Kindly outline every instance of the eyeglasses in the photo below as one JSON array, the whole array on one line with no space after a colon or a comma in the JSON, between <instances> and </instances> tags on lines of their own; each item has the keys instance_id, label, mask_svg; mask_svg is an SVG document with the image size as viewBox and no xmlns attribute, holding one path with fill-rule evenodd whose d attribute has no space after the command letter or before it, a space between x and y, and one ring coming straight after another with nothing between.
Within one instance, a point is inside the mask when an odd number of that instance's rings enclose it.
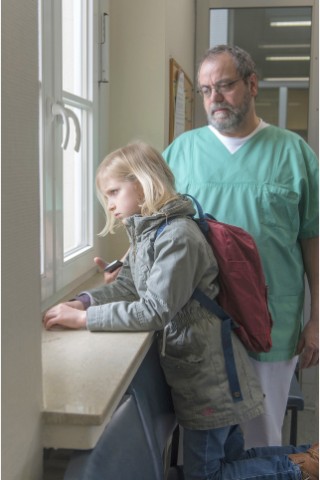
<instances>
[{"instance_id":1,"label":"eyeglasses","mask_svg":"<svg viewBox=\"0 0 320 480\"><path fill-rule=\"evenodd\" d=\"M214 84L211 86L201 86L198 91L202 96L206 98L210 98L212 95L213 90L218 94L225 94L231 91L236 83L243 79L239 78L237 79L229 82L225 82Z\"/></svg>"}]
</instances>

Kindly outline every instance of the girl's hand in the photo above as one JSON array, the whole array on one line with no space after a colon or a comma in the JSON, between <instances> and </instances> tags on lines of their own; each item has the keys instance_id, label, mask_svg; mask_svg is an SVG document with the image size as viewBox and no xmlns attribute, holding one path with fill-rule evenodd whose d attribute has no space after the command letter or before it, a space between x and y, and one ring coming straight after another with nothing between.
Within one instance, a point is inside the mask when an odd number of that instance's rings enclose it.
<instances>
[{"instance_id":1,"label":"girl's hand","mask_svg":"<svg viewBox=\"0 0 320 480\"><path fill-rule=\"evenodd\" d=\"M105 272L104 269L107 265L107 261L106 263L102 258L98 257L95 257L94 259L94 263L98 266L100 270L104 271L104 283L107 284L111 283L115 280L118 275L120 271L121 267L120 267L112 272Z\"/></svg>"},{"instance_id":2,"label":"girl's hand","mask_svg":"<svg viewBox=\"0 0 320 480\"><path fill-rule=\"evenodd\" d=\"M57 305L49 309L45 314L43 318L44 327L48 330L54 326L59 325L67 328L78 329L86 327L86 313L83 309L82 302L77 301L73 302L62 303Z\"/></svg>"}]
</instances>

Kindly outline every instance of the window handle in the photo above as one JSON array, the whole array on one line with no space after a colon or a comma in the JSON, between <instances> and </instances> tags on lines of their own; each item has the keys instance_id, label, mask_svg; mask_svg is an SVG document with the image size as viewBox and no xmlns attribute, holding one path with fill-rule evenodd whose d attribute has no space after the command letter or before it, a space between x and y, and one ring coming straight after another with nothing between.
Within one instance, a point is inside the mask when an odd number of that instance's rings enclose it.
<instances>
[{"instance_id":1,"label":"window handle","mask_svg":"<svg viewBox=\"0 0 320 480\"><path fill-rule=\"evenodd\" d=\"M73 120L75 128L76 136L74 151L79 152L81 140L81 130L79 121L77 117L74 112L70 109L65 107L59 103L54 103L51 110L53 116L61 116L65 127L65 137L61 145L62 149L67 149L69 141L70 135L70 126L69 117Z\"/></svg>"},{"instance_id":2,"label":"window handle","mask_svg":"<svg viewBox=\"0 0 320 480\"><path fill-rule=\"evenodd\" d=\"M78 118L72 110L65 107L64 107L67 117L69 117L73 120L75 128L76 136L75 144L74 149L77 152L79 152L81 141L81 131L80 124Z\"/></svg>"},{"instance_id":3,"label":"window handle","mask_svg":"<svg viewBox=\"0 0 320 480\"><path fill-rule=\"evenodd\" d=\"M64 124L65 126L65 137L61 145L62 149L66 149L69 141L70 131L70 129L68 117L66 109L60 104L58 103L54 103L51 109L53 117L57 116L61 116Z\"/></svg>"}]
</instances>

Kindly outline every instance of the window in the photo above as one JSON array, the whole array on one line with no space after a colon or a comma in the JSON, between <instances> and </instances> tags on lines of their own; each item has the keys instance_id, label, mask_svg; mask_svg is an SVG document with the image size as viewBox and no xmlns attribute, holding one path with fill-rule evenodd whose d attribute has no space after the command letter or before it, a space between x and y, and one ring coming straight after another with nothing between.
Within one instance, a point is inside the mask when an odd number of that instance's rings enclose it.
<instances>
[{"instance_id":1,"label":"window","mask_svg":"<svg viewBox=\"0 0 320 480\"><path fill-rule=\"evenodd\" d=\"M97 229L96 225L94 177L98 162L98 146L93 134L98 129L98 81L97 70L98 58L97 23L96 1L88 0L41 0L40 5L39 74L40 122L41 226L41 269L42 297L44 308L54 301L77 281L83 280L93 268L93 258L96 253L95 241Z\"/></svg>"}]
</instances>

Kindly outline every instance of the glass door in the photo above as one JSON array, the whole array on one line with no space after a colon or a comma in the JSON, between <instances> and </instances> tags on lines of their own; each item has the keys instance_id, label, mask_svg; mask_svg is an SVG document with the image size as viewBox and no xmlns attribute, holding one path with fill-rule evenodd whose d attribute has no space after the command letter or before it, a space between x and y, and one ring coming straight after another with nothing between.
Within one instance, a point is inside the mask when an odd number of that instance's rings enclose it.
<instances>
[{"instance_id":1,"label":"glass door","mask_svg":"<svg viewBox=\"0 0 320 480\"><path fill-rule=\"evenodd\" d=\"M267 122L292 130L302 136L317 153L319 145L318 128L319 123L318 112L319 95L318 48L318 2L314 0L274 0L255 2L248 0L197 0L196 49L196 64L206 49L222 43L236 45L248 51L256 63L259 77L259 92L256 102L257 114ZM199 126L207 123L203 110L201 98L196 98L195 115L195 125ZM259 7L254 6L259 2Z\"/></svg>"},{"instance_id":2,"label":"glass door","mask_svg":"<svg viewBox=\"0 0 320 480\"><path fill-rule=\"evenodd\" d=\"M265 121L295 131L307 141L310 68L311 52L311 37L312 11L311 7L281 7L279 8L244 8L210 9L210 48L221 43L227 43L237 45L249 52L256 63L259 79L259 94L256 101L257 114ZM248 25L250 25L250 33L248 36Z\"/></svg>"}]
</instances>

